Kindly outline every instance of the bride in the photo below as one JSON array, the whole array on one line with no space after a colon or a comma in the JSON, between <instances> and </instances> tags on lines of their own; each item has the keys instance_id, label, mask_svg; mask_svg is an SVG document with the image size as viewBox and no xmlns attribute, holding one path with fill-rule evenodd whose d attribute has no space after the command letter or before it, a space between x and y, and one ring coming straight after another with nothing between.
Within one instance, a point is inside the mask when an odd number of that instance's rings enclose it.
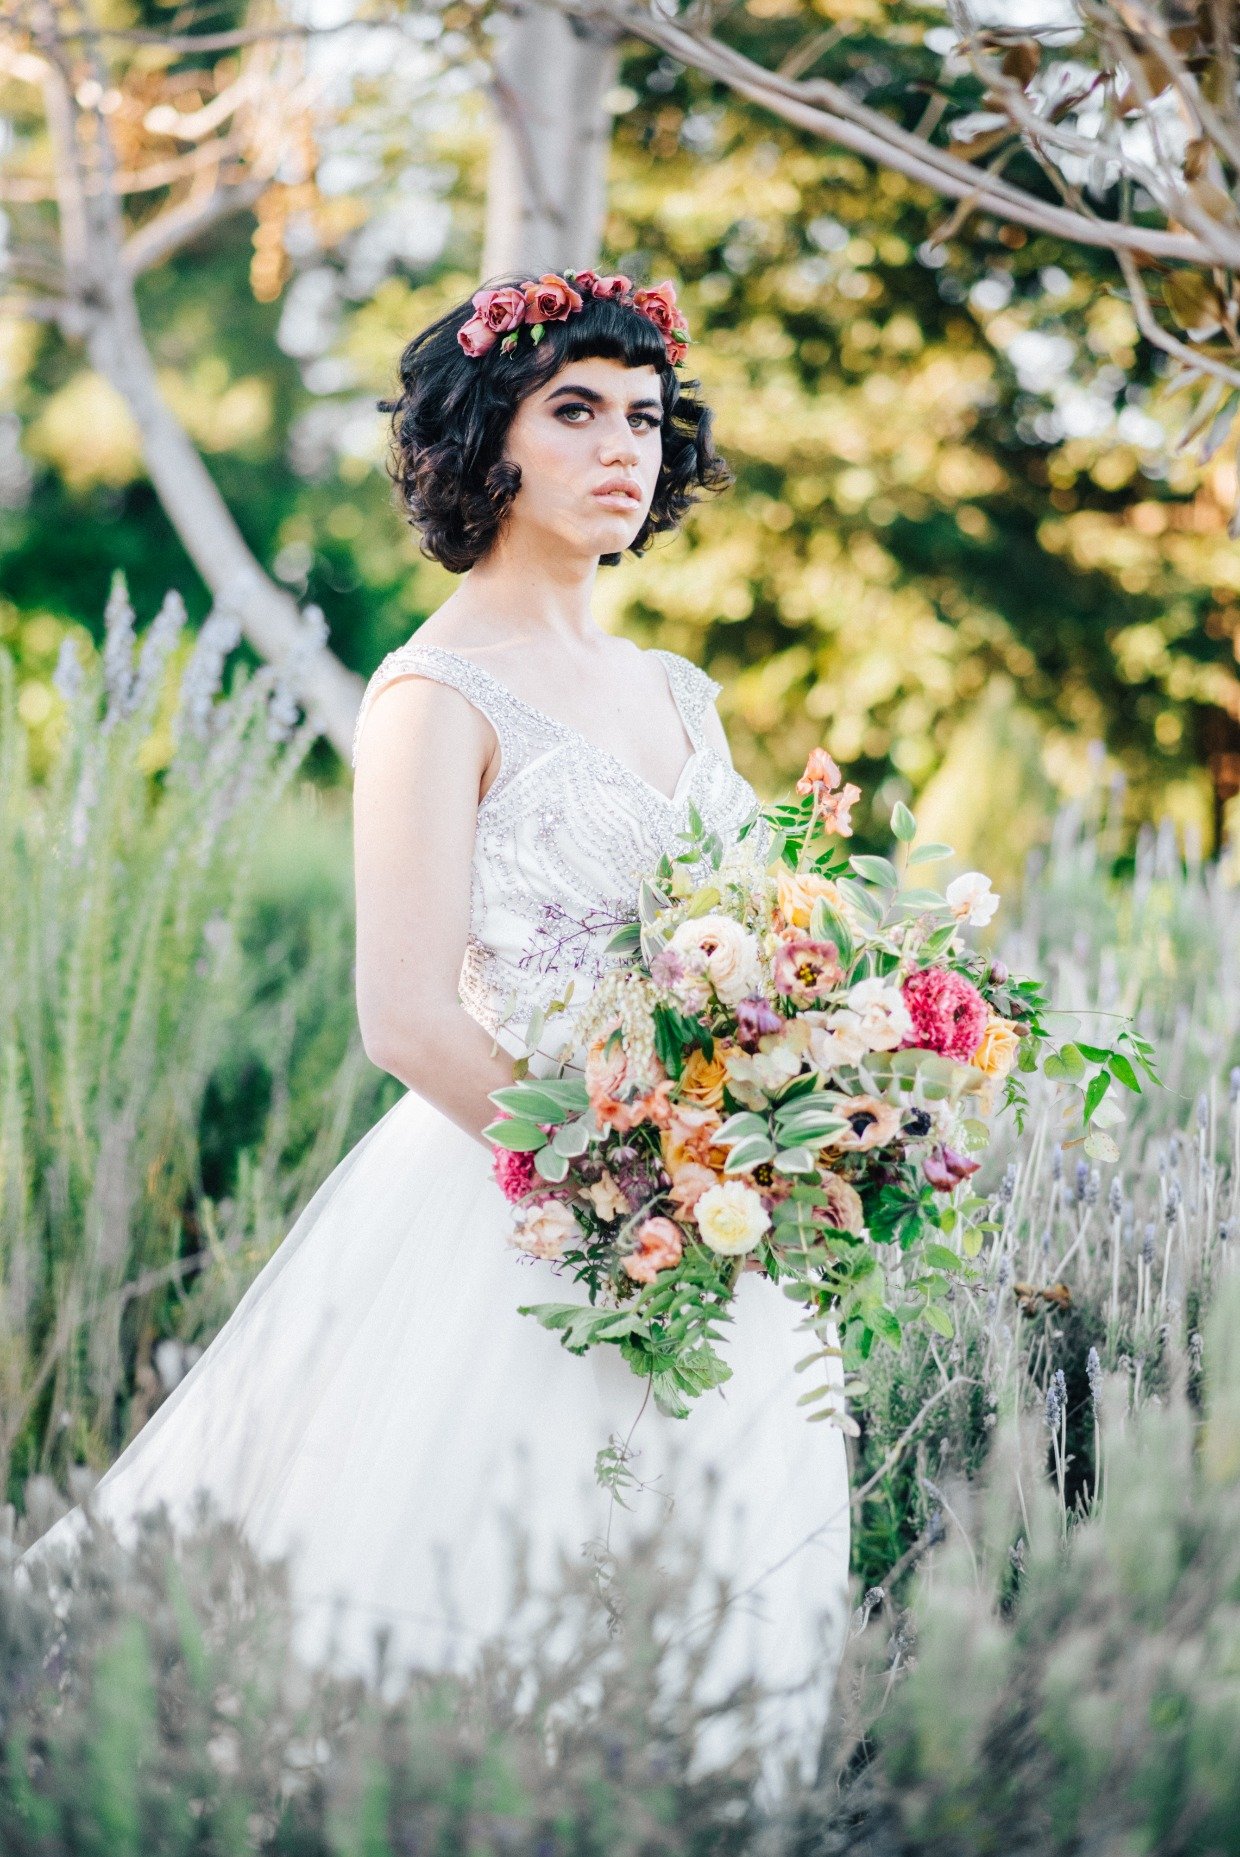
<instances>
[{"instance_id":1,"label":"bride","mask_svg":"<svg viewBox=\"0 0 1240 1857\"><path fill-rule=\"evenodd\" d=\"M607 965L606 942L634 911L635 879L676 847L692 806L726 844L754 806L712 704L719 687L686 659L603 633L590 614L596 571L676 527L697 494L732 481L711 440L711 414L677 373L688 340L670 283L636 290L627 277L575 273L483 289L416 337L405 350L393 413L394 477L424 552L463 578L415 636L385 657L366 688L354 739L357 1005L366 1052L408 1089L325 1180L209 1348L78 1507L26 1551L23 1568L81 1535L93 1511L125 1538L157 1503L184 1525L204 1492L263 1554L288 1556L302 1650L344 1666L373 1670L376 1627L388 1628L390 1663L459 1666L511 1615L514 1522L526 1542L529 1577L550 1589L560 1559L662 1512L700 1532L702 1595L728 1584L716 1653L721 1680L751 1668L766 1685L827 1685L845 1618L850 1513L843 1433L800 1412L798 1308L756 1273L742 1277L727 1353L733 1376L680 1421L660 1415L613 1349L574 1358L517 1306L565 1296L550 1261L517 1253L482 1132L520 1054L537 1074L574 1059L570 1016ZM619 1510L593 1477L597 1452L629 1439L638 1492Z\"/></svg>"}]
</instances>

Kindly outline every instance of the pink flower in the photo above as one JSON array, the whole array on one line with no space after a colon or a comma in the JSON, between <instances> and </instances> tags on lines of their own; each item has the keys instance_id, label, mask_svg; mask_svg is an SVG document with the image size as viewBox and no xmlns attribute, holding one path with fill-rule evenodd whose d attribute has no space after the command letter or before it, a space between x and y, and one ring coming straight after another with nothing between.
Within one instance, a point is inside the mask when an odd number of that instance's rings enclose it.
<instances>
[{"instance_id":1,"label":"pink flower","mask_svg":"<svg viewBox=\"0 0 1240 1857\"><path fill-rule=\"evenodd\" d=\"M765 999L756 996L742 999L736 1006L737 1028L737 1042L747 1051L757 1051L760 1037L780 1030L783 1021Z\"/></svg>"},{"instance_id":2,"label":"pink flower","mask_svg":"<svg viewBox=\"0 0 1240 1857\"><path fill-rule=\"evenodd\" d=\"M457 334L458 343L469 357L475 358L485 354L494 344L498 338L496 332L488 326L481 317L475 316L462 325Z\"/></svg>"},{"instance_id":3,"label":"pink flower","mask_svg":"<svg viewBox=\"0 0 1240 1857\"><path fill-rule=\"evenodd\" d=\"M618 300L633 289L633 280L622 274L601 275L591 270L574 273L574 283L577 288L601 299Z\"/></svg>"},{"instance_id":4,"label":"pink flower","mask_svg":"<svg viewBox=\"0 0 1240 1857\"><path fill-rule=\"evenodd\" d=\"M789 936L782 940L774 959L773 980L777 992L801 1006L809 1006L830 996L843 977L836 944L830 941L817 941L798 936Z\"/></svg>"},{"instance_id":5,"label":"pink flower","mask_svg":"<svg viewBox=\"0 0 1240 1857\"><path fill-rule=\"evenodd\" d=\"M683 1251L683 1240L681 1232L674 1222L664 1216L655 1216L644 1221L636 1232L638 1250L625 1256L623 1262L626 1273L638 1283L651 1283L659 1271L675 1266L680 1261Z\"/></svg>"},{"instance_id":6,"label":"pink flower","mask_svg":"<svg viewBox=\"0 0 1240 1857\"><path fill-rule=\"evenodd\" d=\"M521 1200L533 1187L536 1177L533 1152L514 1152L497 1146L492 1152L492 1171L501 1190L507 1199L514 1202Z\"/></svg>"},{"instance_id":7,"label":"pink flower","mask_svg":"<svg viewBox=\"0 0 1240 1857\"><path fill-rule=\"evenodd\" d=\"M924 1159L923 1166L925 1174L931 1185L937 1190L946 1192L978 1170L980 1163L962 1155L948 1146L940 1144Z\"/></svg>"},{"instance_id":8,"label":"pink flower","mask_svg":"<svg viewBox=\"0 0 1240 1857\"><path fill-rule=\"evenodd\" d=\"M862 797L860 788L849 782L840 792L823 796L820 803L818 816L823 831L842 837L852 836L851 809Z\"/></svg>"},{"instance_id":9,"label":"pink flower","mask_svg":"<svg viewBox=\"0 0 1240 1857\"><path fill-rule=\"evenodd\" d=\"M797 783L796 791L803 797L814 791L821 797L839 786L842 778L839 768L827 751L817 747L809 754L803 775Z\"/></svg>"},{"instance_id":10,"label":"pink flower","mask_svg":"<svg viewBox=\"0 0 1240 1857\"><path fill-rule=\"evenodd\" d=\"M525 319L526 299L522 289L510 285L497 288L480 290L473 295L472 303L477 314L475 319L497 334L502 334L518 327Z\"/></svg>"},{"instance_id":11,"label":"pink flower","mask_svg":"<svg viewBox=\"0 0 1240 1857\"><path fill-rule=\"evenodd\" d=\"M978 991L967 979L950 969L929 968L914 972L904 983L902 993L913 1023L913 1037L905 1041L904 1048L921 1047L966 1063L977 1049L985 1032L990 1014L988 1006Z\"/></svg>"},{"instance_id":12,"label":"pink flower","mask_svg":"<svg viewBox=\"0 0 1240 1857\"><path fill-rule=\"evenodd\" d=\"M677 307L674 283L669 279L655 286L637 290L634 294L634 307L655 324L665 336L672 337L683 325L683 319Z\"/></svg>"},{"instance_id":13,"label":"pink flower","mask_svg":"<svg viewBox=\"0 0 1240 1857\"><path fill-rule=\"evenodd\" d=\"M526 310L525 320L531 323L564 320L570 314L583 308L582 296L557 274L545 274L536 282L527 284L524 291Z\"/></svg>"}]
</instances>

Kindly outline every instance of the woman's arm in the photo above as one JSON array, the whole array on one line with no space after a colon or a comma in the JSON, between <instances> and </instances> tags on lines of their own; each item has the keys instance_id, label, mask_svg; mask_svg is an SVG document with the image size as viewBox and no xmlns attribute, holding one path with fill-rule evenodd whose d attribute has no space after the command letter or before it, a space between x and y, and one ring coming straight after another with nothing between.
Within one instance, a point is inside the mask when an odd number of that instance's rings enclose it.
<instances>
[{"instance_id":1,"label":"woman's arm","mask_svg":"<svg viewBox=\"0 0 1240 1857\"><path fill-rule=\"evenodd\" d=\"M458 1003L458 982L469 926L471 868L479 794L498 761L498 744L488 722L454 689L411 675L395 680L374 696L358 743L354 789L354 863L356 898L356 996L362 1039L368 1056L476 1138L496 1113L487 1093L512 1081L512 1061Z\"/></svg>"}]
</instances>

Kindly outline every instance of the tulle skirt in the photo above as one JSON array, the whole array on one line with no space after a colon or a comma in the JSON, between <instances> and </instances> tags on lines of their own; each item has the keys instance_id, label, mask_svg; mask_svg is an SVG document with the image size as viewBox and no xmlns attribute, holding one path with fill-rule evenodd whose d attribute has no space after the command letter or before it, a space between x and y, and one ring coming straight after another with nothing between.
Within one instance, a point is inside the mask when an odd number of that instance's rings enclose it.
<instances>
[{"instance_id":1,"label":"tulle skirt","mask_svg":"<svg viewBox=\"0 0 1240 1857\"><path fill-rule=\"evenodd\" d=\"M177 1526L189 1524L200 1491L237 1523L260 1555L288 1557L300 1652L344 1671L374 1672L376 1627L386 1627L388 1666L459 1668L513 1616L515 1531L525 1542L524 1575L536 1586L607 1538L615 1551L660 1513L699 1535L703 1618L719 1579L731 1594L712 1655L721 1686L750 1671L765 1685L798 1687L798 1720L819 1720L847 1618L849 1499L845 1438L835 1425L809 1422L796 1402L808 1379L793 1370L809 1349L796 1306L755 1273L742 1276L726 1350L733 1377L679 1420L663 1416L613 1348L574 1357L518 1305L581 1296L548 1262L523 1257L508 1244L509 1210L491 1176L487 1152L422 1099L408 1092L369 1130L320 1187L218 1335L97 1485L88 1504L126 1540L139 1514L162 1503ZM619 1508L594 1479L596 1452L631 1433L638 1490ZM40 1538L21 1563L30 1573L48 1549L74 1542L85 1523L78 1508Z\"/></svg>"}]
</instances>

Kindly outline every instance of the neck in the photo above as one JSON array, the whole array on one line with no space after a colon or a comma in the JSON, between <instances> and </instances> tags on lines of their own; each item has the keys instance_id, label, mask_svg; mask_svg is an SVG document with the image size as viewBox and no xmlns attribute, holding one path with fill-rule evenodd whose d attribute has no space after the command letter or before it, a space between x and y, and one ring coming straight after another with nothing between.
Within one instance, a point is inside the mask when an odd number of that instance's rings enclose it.
<instances>
[{"instance_id":1,"label":"neck","mask_svg":"<svg viewBox=\"0 0 1240 1857\"><path fill-rule=\"evenodd\" d=\"M567 642L580 641L600 631L590 606L598 567L597 556L580 556L561 546L557 549L539 546L532 536L518 534L501 538L463 577L459 588L479 610L506 615L506 630L524 636L551 635Z\"/></svg>"}]
</instances>

